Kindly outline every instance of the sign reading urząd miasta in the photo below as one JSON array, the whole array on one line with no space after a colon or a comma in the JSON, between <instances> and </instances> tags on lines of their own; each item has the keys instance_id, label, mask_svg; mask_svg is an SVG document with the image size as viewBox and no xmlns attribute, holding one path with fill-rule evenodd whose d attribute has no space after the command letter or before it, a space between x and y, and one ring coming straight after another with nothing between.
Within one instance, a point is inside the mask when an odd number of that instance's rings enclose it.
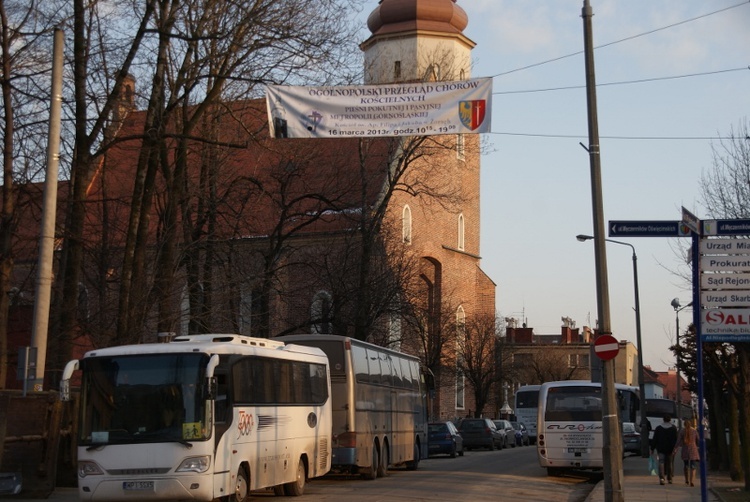
<instances>
[{"instance_id":1,"label":"sign reading urz\u0105d miasta","mask_svg":"<svg viewBox=\"0 0 750 502\"><path fill-rule=\"evenodd\" d=\"M492 78L479 78L459 81L429 82L351 86L328 86L318 87L269 85L266 89L266 101L271 138L327 138L430 135L490 132L491 122Z\"/></svg>"}]
</instances>

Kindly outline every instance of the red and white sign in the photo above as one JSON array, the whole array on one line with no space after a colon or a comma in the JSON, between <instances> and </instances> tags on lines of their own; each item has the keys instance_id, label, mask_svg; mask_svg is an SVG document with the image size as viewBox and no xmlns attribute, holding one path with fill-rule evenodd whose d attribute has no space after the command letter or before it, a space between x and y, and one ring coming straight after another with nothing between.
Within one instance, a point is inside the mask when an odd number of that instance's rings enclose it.
<instances>
[{"instance_id":1,"label":"red and white sign","mask_svg":"<svg viewBox=\"0 0 750 502\"><path fill-rule=\"evenodd\" d=\"M594 347L597 357L605 361L610 360L615 358L619 352L619 344L617 339L610 335L599 335L594 342L595 347Z\"/></svg>"}]
</instances>

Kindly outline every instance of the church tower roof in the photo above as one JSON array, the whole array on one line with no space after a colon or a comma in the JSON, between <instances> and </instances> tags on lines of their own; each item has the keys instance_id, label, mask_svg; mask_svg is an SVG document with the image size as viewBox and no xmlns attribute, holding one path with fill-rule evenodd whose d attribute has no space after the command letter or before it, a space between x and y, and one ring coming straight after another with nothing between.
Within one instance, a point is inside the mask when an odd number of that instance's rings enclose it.
<instances>
[{"instance_id":1,"label":"church tower roof","mask_svg":"<svg viewBox=\"0 0 750 502\"><path fill-rule=\"evenodd\" d=\"M456 4L456 0L380 0L379 4L370 15L367 22L369 29L374 37L405 32L411 32L416 30L449 34L462 34L468 23L468 17L465 11Z\"/></svg>"}]
</instances>

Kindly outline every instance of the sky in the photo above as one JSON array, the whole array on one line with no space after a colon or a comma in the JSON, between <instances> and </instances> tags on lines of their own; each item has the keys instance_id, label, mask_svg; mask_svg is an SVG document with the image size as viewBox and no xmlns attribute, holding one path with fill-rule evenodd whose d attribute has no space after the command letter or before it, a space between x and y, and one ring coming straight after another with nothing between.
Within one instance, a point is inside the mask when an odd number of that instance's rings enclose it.
<instances>
[{"instance_id":1,"label":"sky","mask_svg":"<svg viewBox=\"0 0 750 502\"><path fill-rule=\"evenodd\" d=\"M597 317L594 241L578 242L575 235L594 233L589 153L580 144L588 146L582 8L584 0L457 0L470 19L464 34L474 41L472 77L493 77L492 133L483 135L491 150L481 158L481 267L497 285L496 308L500 316L517 318L540 334L560 333L561 317L570 317L578 327L595 326ZM680 220L683 206L700 218L708 217L701 199L701 179L714 168L712 149L747 121L750 102L750 2L745 0L591 0L593 34L604 220ZM677 323L672 298L686 305L692 300L691 285L682 277L690 271L680 254L690 240L676 237L617 237L636 248L644 364L662 372L675 365L669 346L674 343ZM612 334L637 344L632 250L628 245L606 244ZM690 306L678 313L681 332L693 320ZM377 6L377 0L367 2L366 14Z\"/></svg>"},{"instance_id":2,"label":"sky","mask_svg":"<svg viewBox=\"0 0 750 502\"><path fill-rule=\"evenodd\" d=\"M458 0L470 18L465 34L475 41L473 76L494 76L492 134L487 135L495 151L482 158L481 201L482 219L481 266L497 284L497 309L502 316L522 319L539 334L559 333L562 317L571 317L579 327L596 325L597 307L593 241L577 242L576 234L594 234L589 155L580 143L588 146L583 34L582 1L538 1ZM682 206L704 218L701 195L701 178L713 168L712 147L747 118L750 107L750 3L733 0L698 1L678 0L591 0L598 116L601 149L602 197L605 223L614 220L680 220ZM687 239L658 237L615 238L634 245L637 259L644 364L662 372L675 363L668 347L674 342L677 320L671 300L678 297L684 306L691 301L690 285L683 277L687 269L679 249L687 245ZM635 305L632 248L611 243L606 248L612 335L636 343ZM691 322L692 311L689 307L678 314L682 330ZM527 91L567 88L563 90L532 92Z\"/></svg>"}]
</instances>

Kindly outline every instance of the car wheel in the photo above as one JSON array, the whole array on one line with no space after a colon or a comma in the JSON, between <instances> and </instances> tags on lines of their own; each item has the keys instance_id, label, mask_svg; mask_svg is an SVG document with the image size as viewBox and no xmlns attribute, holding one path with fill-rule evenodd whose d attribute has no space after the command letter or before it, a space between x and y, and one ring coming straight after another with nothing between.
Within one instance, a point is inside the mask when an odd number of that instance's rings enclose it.
<instances>
[{"instance_id":1,"label":"car wheel","mask_svg":"<svg viewBox=\"0 0 750 502\"><path fill-rule=\"evenodd\" d=\"M494 451L495 449L495 444L494 440L491 440L489 444L488 448L490 451Z\"/></svg>"},{"instance_id":2,"label":"car wheel","mask_svg":"<svg viewBox=\"0 0 750 502\"><path fill-rule=\"evenodd\" d=\"M458 451L458 455L462 457L464 456L464 451L463 444L460 451Z\"/></svg>"},{"instance_id":3,"label":"car wheel","mask_svg":"<svg viewBox=\"0 0 750 502\"><path fill-rule=\"evenodd\" d=\"M453 458L455 458L457 453L457 450L456 445L457 444L453 443L452 449L450 453L450 457Z\"/></svg>"}]
</instances>

